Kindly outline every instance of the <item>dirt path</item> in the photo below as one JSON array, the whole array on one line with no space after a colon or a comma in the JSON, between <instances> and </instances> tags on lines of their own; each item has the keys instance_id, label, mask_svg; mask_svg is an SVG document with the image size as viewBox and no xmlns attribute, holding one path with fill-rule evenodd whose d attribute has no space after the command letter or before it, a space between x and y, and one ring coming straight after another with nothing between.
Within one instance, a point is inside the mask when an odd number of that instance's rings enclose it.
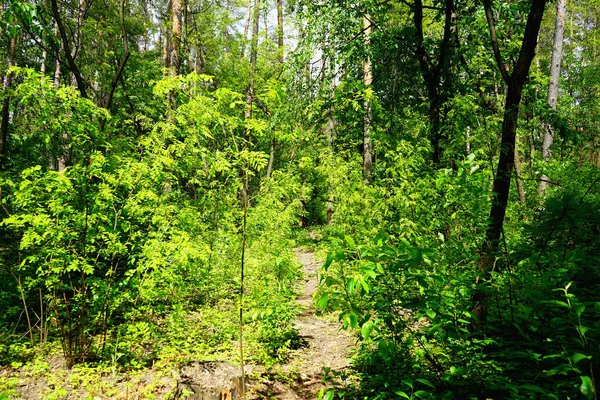
<instances>
[{"instance_id":1,"label":"dirt path","mask_svg":"<svg viewBox=\"0 0 600 400\"><path fill-rule=\"evenodd\" d=\"M315 260L314 253L309 252L296 248L297 259L303 264L304 282L296 301L304 310L296 319L294 324L299 334L302 345L299 349L291 350L288 362L280 367L276 371L265 378L255 390L259 398L273 398L287 400L303 400L316 399L319 390L326 386L321 382L324 372L324 368L329 368L333 371L340 371L349 367L349 350L353 347L355 340L346 332L340 330L340 324L327 321L316 316L312 298L318 286L318 270L322 265Z\"/></svg>"}]
</instances>

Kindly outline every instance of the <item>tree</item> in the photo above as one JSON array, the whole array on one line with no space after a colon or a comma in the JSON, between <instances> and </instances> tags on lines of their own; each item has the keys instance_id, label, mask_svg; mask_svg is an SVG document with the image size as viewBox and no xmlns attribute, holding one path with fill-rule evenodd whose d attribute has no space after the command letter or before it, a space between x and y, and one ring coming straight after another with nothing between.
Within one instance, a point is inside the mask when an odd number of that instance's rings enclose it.
<instances>
[{"instance_id":1,"label":"tree","mask_svg":"<svg viewBox=\"0 0 600 400\"><path fill-rule=\"evenodd\" d=\"M550 75L550 81L548 89L548 104L552 109L556 111L558 96L558 91L560 76L565 26L566 4L566 0L558 0L556 7L556 14L554 36L552 52ZM550 124L543 124L544 134L542 149L542 160L545 161L549 160L551 155L551 148L553 141L553 131ZM548 186L548 178L545 174L541 176L538 188L538 194L543 194Z\"/></svg>"},{"instance_id":2,"label":"tree","mask_svg":"<svg viewBox=\"0 0 600 400\"><path fill-rule=\"evenodd\" d=\"M484 0L483 4L491 38L491 46L498 69L507 87L502 127L502 133L499 158L493 184L493 198L489 216L489 220L481 250L478 266L481 274L478 278L480 286L478 291L473 297L474 304L473 313L481 323L485 322L487 315L487 308L485 291L480 287L487 281L494 266L496 254L499 248L508 201L512 173L514 164L517 124L523 88L528 77L531 64L534 57L538 34L543 16L546 0L533 0L528 13L527 21L517 61L512 67L504 61L497 37L494 16L492 6L492 0Z\"/></svg>"},{"instance_id":3,"label":"tree","mask_svg":"<svg viewBox=\"0 0 600 400\"><path fill-rule=\"evenodd\" d=\"M415 0L414 4L413 19L416 32L416 55L426 87L429 104L430 139L433 151L433 164L440 165L442 155L442 139L441 135L442 125L442 108L451 95L452 81L453 77L450 68L452 57L458 46L456 23L456 12L453 0L444 0L444 15L443 36L438 48L437 58L434 63L430 58L430 52L425 46L425 37L423 27L423 12L424 6L422 0Z\"/></svg>"},{"instance_id":4,"label":"tree","mask_svg":"<svg viewBox=\"0 0 600 400\"><path fill-rule=\"evenodd\" d=\"M366 89L366 93L364 105L363 138L363 172L365 183L369 183L372 175L372 117L372 109L370 96L369 92L371 89L373 78L372 66L369 55L367 55L363 65L364 76L363 81ZM372 32L372 22L369 14L366 14L363 19L364 29L364 35L365 49L368 54Z\"/></svg>"},{"instance_id":5,"label":"tree","mask_svg":"<svg viewBox=\"0 0 600 400\"><path fill-rule=\"evenodd\" d=\"M171 40L171 46L170 61L171 75L175 76L179 75L181 66L181 56L180 51L182 40L182 27L183 5L182 0L171 0L172 8L172 20L171 25L172 29Z\"/></svg>"},{"instance_id":6,"label":"tree","mask_svg":"<svg viewBox=\"0 0 600 400\"><path fill-rule=\"evenodd\" d=\"M17 34L13 34L10 40L7 64L9 70L6 74L3 83L3 87L5 94L0 115L1 120L0 131L0 170L2 169L6 153L9 126L10 110L10 97L7 93L11 88L12 84L13 74L10 70L11 67L15 66L15 59L17 43L18 38Z\"/></svg>"}]
</instances>

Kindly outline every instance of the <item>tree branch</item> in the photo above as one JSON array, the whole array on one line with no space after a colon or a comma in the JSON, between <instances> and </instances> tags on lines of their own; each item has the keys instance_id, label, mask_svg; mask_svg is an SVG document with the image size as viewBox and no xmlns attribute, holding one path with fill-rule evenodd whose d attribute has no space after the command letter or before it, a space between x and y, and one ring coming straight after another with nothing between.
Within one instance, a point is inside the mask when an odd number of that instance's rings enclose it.
<instances>
[{"instance_id":1,"label":"tree branch","mask_svg":"<svg viewBox=\"0 0 600 400\"><path fill-rule=\"evenodd\" d=\"M500 51L495 28L495 24L492 10L491 5L491 0L483 0L483 3L491 38L491 43L494 55L494 57L500 71L502 77L506 84L508 84L510 79L507 69L507 65L505 65Z\"/></svg>"},{"instance_id":2,"label":"tree branch","mask_svg":"<svg viewBox=\"0 0 600 400\"><path fill-rule=\"evenodd\" d=\"M58 7L57 0L51 0L51 6L53 15L56 21L57 25L60 35L65 51L65 55L70 69L74 75L79 90L82 97L87 98L86 84L81 75L81 73L74 60L71 54L71 51L67 35L60 14Z\"/></svg>"},{"instance_id":3,"label":"tree branch","mask_svg":"<svg viewBox=\"0 0 600 400\"><path fill-rule=\"evenodd\" d=\"M116 72L112 80L109 92L106 100L103 105L105 109L110 110L113 98L114 93L121 77L123 73L127 62L130 56L130 51L129 53L128 47L125 24L124 17L124 8L126 0L122 0L120 3L120 23L121 27L123 44L124 52Z\"/></svg>"},{"instance_id":4,"label":"tree branch","mask_svg":"<svg viewBox=\"0 0 600 400\"><path fill-rule=\"evenodd\" d=\"M527 22L520 52L513 74L513 79L521 83L524 83L529 73L530 66L535 54L535 49L537 45L538 36L546 2L546 0L533 0Z\"/></svg>"}]
</instances>

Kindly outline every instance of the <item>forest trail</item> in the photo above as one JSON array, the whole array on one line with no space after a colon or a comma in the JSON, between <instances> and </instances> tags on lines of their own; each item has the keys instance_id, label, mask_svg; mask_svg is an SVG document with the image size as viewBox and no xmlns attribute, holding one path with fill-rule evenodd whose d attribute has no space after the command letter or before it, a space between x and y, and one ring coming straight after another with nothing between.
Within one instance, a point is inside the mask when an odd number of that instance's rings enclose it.
<instances>
[{"instance_id":1,"label":"forest trail","mask_svg":"<svg viewBox=\"0 0 600 400\"><path fill-rule=\"evenodd\" d=\"M308 400L316 399L319 390L327 386L321 381L325 367L338 372L349 367L350 350L354 345L355 341L349 333L341 330L340 323L327 321L316 316L312 298L318 286L318 270L323 264L315 260L315 254L296 247L297 260L302 264L304 276L303 284L296 301L304 311L296 317L294 325L298 331L301 343L299 348L290 351L288 361L263 379L252 391L259 398L274 398L286 400Z\"/></svg>"}]
</instances>

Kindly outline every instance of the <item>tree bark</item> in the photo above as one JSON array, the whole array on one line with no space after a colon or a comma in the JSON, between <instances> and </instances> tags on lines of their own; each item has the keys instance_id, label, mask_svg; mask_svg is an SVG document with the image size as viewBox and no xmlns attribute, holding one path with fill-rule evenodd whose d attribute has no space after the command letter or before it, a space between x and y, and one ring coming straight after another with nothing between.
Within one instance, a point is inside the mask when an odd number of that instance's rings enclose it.
<instances>
[{"instance_id":1,"label":"tree bark","mask_svg":"<svg viewBox=\"0 0 600 400\"><path fill-rule=\"evenodd\" d=\"M75 28L73 34L73 45L71 49L71 56L73 60L77 60L77 56L82 46L82 27L84 22L87 6L87 0L78 0L77 17L75 23ZM74 72L73 73L71 85L76 87L78 82Z\"/></svg>"},{"instance_id":2,"label":"tree bark","mask_svg":"<svg viewBox=\"0 0 600 400\"><path fill-rule=\"evenodd\" d=\"M439 49L437 64L430 62L424 43L423 18L423 0L415 0L413 20L416 31L416 54L424 81L426 85L429 105L430 140L433 151L433 163L438 166L441 162L442 151L441 140L441 110L444 104L447 100L447 86L451 85L448 66L451 54L449 50L458 46L456 22L456 12L453 0L445 0L444 13L445 11L444 32ZM445 79L440 79L446 75Z\"/></svg>"},{"instance_id":3,"label":"tree bark","mask_svg":"<svg viewBox=\"0 0 600 400\"><path fill-rule=\"evenodd\" d=\"M182 27L181 23L182 19L183 5L182 0L172 0L172 34L171 39L172 43L170 57L170 70L171 76L178 76L180 71L181 61L180 51L182 35Z\"/></svg>"},{"instance_id":4,"label":"tree bark","mask_svg":"<svg viewBox=\"0 0 600 400\"><path fill-rule=\"evenodd\" d=\"M244 58L245 54L246 42L248 37L248 33L251 21L252 15L252 8L253 0L248 0L247 7L247 11L246 20L244 28L244 34L242 42L241 53L241 57ZM254 1L255 6L256 5L256 1Z\"/></svg>"},{"instance_id":5,"label":"tree bark","mask_svg":"<svg viewBox=\"0 0 600 400\"><path fill-rule=\"evenodd\" d=\"M484 0L484 6L488 22L493 50L497 65L507 86L499 161L493 184L494 197L490 211L488 224L478 263L480 275L477 279L478 286L473 298L474 306L472 313L481 324L485 323L487 315L487 296L484 287L489 278L495 263L495 258L499 247L508 201L512 171L514 167L517 123L523 87L528 76L531 64L534 57L537 40L546 0L533 0L529 12L523 40L518 59L511 74L503 61L496 37L493 17L491 0Z\"/></svg>"},{"instance_id":6,"label":"tree bark","mask_svg":"<svg viewBox=\"0 0 600 400\"><path fill-rule=\"evenodd\" d=\"M270 153L266 175L267 179L270 178L273 170L273 167L275 155L275 140L273 137L270 142Z\"/></svg>"},{"instance_id":7,"label":"tree bark","mask_svg":"<svg viewBox=\"0 0 600 400\"><path fill-rule=\"evenodd\" d=\"M5 162L8 135L10 112L10 97L6 96L3 101L1 113L0 134L0 170L2 170L4 166L4 160ZM16 47L18 38L15 34L10 41L7 66L8 70L16 64ZM5 93L11 88L13 75L11 71L8 71L5 76L3 88Z\"/></svg>"},{"instance_id":8,"label":"tree bark","mask_svg":"<svg viewBox=\"0 0 600 400\"><path fill-rule=\"evenodd\" d=\"M284 63L284 36L283 13L283 0L277 0L277 14L278 28L277 32L278 46L278 53L280 65Z\"/></svg>"},{"instance_id":9,"label":"tree bark","mask_svg":"<svg viewBox=\"0 0 600 400\"><path fill-rule=\"evenodd\" d=\"M526 197L521 176L521 162L518 143L516 141L515 146L514 159L515 179L517 187L517 191L520 204L526 204Z\"/></svg>"},{"instance_id":10,"label":"tree bark","mask_svg":"<svg viewBox=\"0 0 600 400\"><path fill-rule=\"evenodd\" d=\"M556 111L558 94L558 90L561 68L562 51L564 39L566 8L566 0L558 0L557 3L552 55L550 75L550 81L548 91L548 105ZM551 147L553 143L553 130L549 123L543 124L544 132L544 137L542 147L542 160L545 161L549 160L551 156ZM543 194L548 186L548 176L542 175L538 188L538 194Z\"/></svg>"},{"instance_id":11,"label":"tree bark","mask_svg":"<svg viewBox=\"0 0 600 400\"><path fill-rule=\"evenodd\" d=\"M51 0L51 5L52 13L56 23L63 48L65 56L67 59L67 64L74 77L76 85L82 97L87 98L87 86L79 69L74 59L75 49L71 49L64 24L58 8L57 0Z\"/></svg>"},{"instance_id":12,"label":"tree bark","mask_svg":"<svg viewBox=\"0 0 600 400\"><path fill-rule=\"evenodd\" d=\"M123 49L123 54L111 83L107 97L102 105L104 109L110 110L112 103L114 93L118 84L123 73L128 60L130 56L127 39L127 35L124 16L125 12L125 0L120 0L120 24L122 37ZM102 127L105 125L102 123Z\"/></svg>"},{"instance_id":13,"label":"tree bark","mask_svg":"<svg viewBox=\"0 0 600 400\"><path fill-rule=\"evenodd\" d=\"M280 64L281 68L283 68L284 60L284 52L283 17L283 0L277 0L277 16L278 26L277 30L278 46L278 60ZM272 173L275 155L276 141L272 136L270 144L270 152L268 165L266 177L270 178Z\"/></svg>"},{"instance_id":14,"label":"tree bark","mask_svg":"<svg viewBox=\"0 0 600 400\"><path fill-rule=\"evenodd\" d=\"M254 5L252 23L253 28L252 31L250 55L249 61L250 63L250 74L248 88L246 94L246 104L245 119L252 119L252 103L254 95L254 77L257 59L259 26L260 14L260 0L254 0ZM246 140L247 138L247 132L245 132Z\"/></svg>"},{"instance_id":15,"label":"tree bark","mask_svg":"<svg viewBox=\"0 0 600 400\"><path fill-rule=\"evenodd\" d=\"M370 100L367 97L364 102L363 139L363 170L364 182L368 184L371 180L372 174L372 139L371 135L372 127L372 109ZM369 55L367 55L363 64L364 78L364 84L367 90L371 88L373 76L371 60ZM369 51L370 42L372 31L372 25L369 14L366 14L363 19L365 51Z\"/></svg>"}]
</instances>

